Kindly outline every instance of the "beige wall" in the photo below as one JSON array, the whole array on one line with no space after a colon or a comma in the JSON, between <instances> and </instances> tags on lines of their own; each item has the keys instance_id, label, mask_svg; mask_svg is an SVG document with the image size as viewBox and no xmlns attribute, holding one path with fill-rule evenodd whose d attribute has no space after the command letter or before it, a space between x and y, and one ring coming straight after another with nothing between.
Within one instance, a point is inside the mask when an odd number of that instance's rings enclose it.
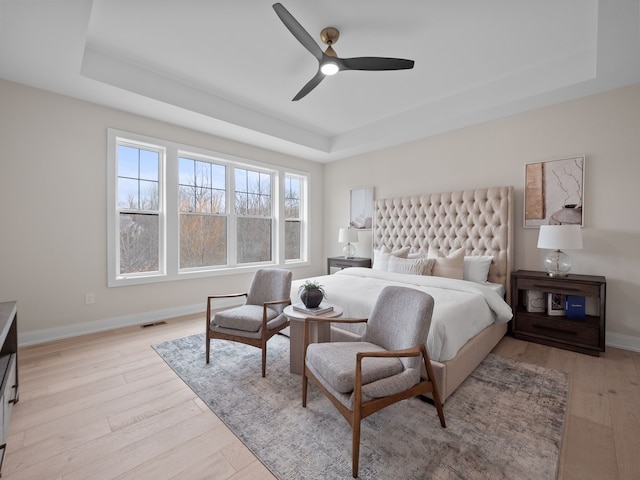
<instances>
[{"instance_id":1,"label":"beige wall","mask_svg":"<svg viewBox=\"0 0 640 480\"><path fill-rule=\"evenodd\" d=\"M640 84L630 87L490 122L330 164L325 170L325 254L340 255L342 246L337 243L337 229L348 224L349 189L374 185L376 198L512 184L516 190L516 268L540 270L545 252L536 248L538 229L523 229L524 164L585 154L586 158L584 250L570 252L574 262L573 273L604 275L607 279L607 343L640 350ZM361 254L369 254L366 241L355 245Z\"/></svg>"},{"instance_id":2,"label":"beige wall","mask_svg":"<svg viewBox=\"0 0 640 480\"><path fill-rule=\"evenodd\" d=\"M207 293L244 291L252 274L240 274L136 286L107 288L107 233L106 176L107 128L111 127L310 172L312 176L311 199L311 217L319 220L312 227L311 238L319 239L322 226L323 166L118 111L0 80L0 301L17 300L21 344L143 321L204 308ZM294 277L299 278L323 272L322 240L312 242L312 266L294 269ZM95 305L85 305L84 294L95 292Z\"/></svg>"},{"instance_id":3,"label":"beige wall","mask_svg":"<svg viewBox=\"0 0 640 480\"><path fill-rule=\"evenodd\" d=\"M498 185L513 185L516 189L516 268L539 269L544 253L536 249L537 229L522 229L524 164L586 154L584 250L572 253L575 273L606 275L608 282L607 343L640 350L640 253L640 224L638 184L640 177L640 85L491 122L326 165L316 164L118 111L0 80L0 301L18 300L21 341L33 342L57 336L71 335L201 309L207 293L244 290L250 275L242 274L110 289L106 287L106 128L111 127L312 172L312 266L294 269L295 278L324 273L326 256L342 253L336 237L339 227L348 225L349 189L374 185L376 198ZM95 292L96 304L84 305L84 293ZM356 245L360 253L369 254L365 241Z\"/></svg>"}]
</instances>

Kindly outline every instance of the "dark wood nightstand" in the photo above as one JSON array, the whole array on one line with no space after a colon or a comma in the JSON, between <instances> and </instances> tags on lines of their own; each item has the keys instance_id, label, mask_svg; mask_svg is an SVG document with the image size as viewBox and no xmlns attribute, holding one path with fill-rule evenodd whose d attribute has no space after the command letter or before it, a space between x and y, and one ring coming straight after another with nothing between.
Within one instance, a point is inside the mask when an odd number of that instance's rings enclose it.
<instances>
[{"instance_id":1,"label":"dark wood nightstand","mask_svg":"<svg viewBox=\"0 0 640 480\"><path fill-rule=\"evenodd\" d=\"M0 412L2 412L2 421L0 421L0 470L2 468L6 450L10 416L13 406L17 403L19 398L18 381L18 351L17 302L0 302L0 380L1 384L0 391Z\"/></svg>"},{"instance_id":2,"label":"dark wood nightstand","mask_svg":"<svg viewBox=\"0 0 640 480\"><path fill-rule=\"evenodd\" d=\"M512 296L511 301L514 317L512 334L516 338L596 356L605 351L606 277L600 276L570 274L564 277L551 277L545 272L519 270L512 273ZM549 315L545 312L528 312L526 306L526 294L528 290L552 293L590 297L597 299L598 313L578 319Z\"/></svg>"},{"instance_id":3,"label":"dark wood nightstand","mask_svg":"<svg viewBox=\"0 0 640 480\"><path fill-rule=\"evenodd\" d=\"M371 258L358 257L346 258L342 256L340 257L329 257L327 260L327 273L331 274L331 267L343 269L349 267L358 267L371 268Z\"/></svg>"}]
</instances>

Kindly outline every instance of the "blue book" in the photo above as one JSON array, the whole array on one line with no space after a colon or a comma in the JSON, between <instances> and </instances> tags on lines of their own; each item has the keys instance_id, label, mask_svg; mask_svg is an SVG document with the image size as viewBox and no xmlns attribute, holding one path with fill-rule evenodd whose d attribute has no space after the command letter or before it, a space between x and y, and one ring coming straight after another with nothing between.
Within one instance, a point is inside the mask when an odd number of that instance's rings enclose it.
<instances>
[{"instance_id":1,"label":"blue book","mask_svg":"<svg viewBox=\"0 0 640 480\"><path fill-rule=\"evenodd\" d=\"M580 296L566 295L566 301L565 312L566 318L570 318L579 319L585 318L586 314L585 301L585 296Z\"/></svg>"}]
</instances>

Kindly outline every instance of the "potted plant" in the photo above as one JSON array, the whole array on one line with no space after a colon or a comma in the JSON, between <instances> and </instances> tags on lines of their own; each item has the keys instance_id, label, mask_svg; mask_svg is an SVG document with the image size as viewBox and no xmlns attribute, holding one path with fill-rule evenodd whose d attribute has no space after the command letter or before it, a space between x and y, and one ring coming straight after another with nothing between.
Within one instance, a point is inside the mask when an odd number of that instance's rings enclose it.
<instances>
[{"instance_id":1,"label":"potted plant","mask_svg":"<svg viewBox=\"0 0 640 480\"><path fill-rule=\"evenodd\" d=\"M321 285L316 281L311 280L307 280L304 284L300 286L298 292L301 300L307 308L316 308L319 306L326 294L322 285Z\"/></svg>"}]
</instances>

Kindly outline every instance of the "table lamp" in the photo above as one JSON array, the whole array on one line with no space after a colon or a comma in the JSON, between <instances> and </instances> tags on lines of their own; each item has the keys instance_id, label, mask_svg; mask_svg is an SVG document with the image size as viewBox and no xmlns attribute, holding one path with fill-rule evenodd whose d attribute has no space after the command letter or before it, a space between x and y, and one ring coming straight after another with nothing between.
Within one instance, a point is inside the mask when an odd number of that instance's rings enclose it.
<instances>
[{"instance_id":1,"label":"table lamp","mask_svg":"<svg viewBox=\"0 0 640 480\"><path fill-rule=\"evenodd\" d=\"M566 276L571 268L572 264L571 257L562 251L563 249L572 250L583 248L582 240L581 225L541 225L540 228L537 247L554 250L546 256L544 262L545 268L549 276L556 277L561 277Z\"/></svg>"},{"instance_id":2,"label":"table lamp","mask_svg":"<svg viewBox=\"0 0 640 480\"><path fill-rule=\"evenodd\" d=\"M358 233L356 229L346 228L340 228L339 231L338 243L346 243L343 249L343 253L345 258L353 258L355 255L355 247L350 242L358 242Z\"/></svg>"}]
</instances>

